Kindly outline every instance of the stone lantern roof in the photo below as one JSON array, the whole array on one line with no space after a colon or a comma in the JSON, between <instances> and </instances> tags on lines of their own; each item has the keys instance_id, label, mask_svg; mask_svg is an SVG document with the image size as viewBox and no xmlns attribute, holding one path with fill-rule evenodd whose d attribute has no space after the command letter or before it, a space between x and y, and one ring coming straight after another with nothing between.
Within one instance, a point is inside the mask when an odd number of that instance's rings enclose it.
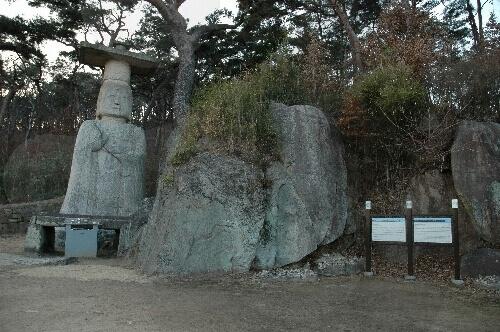
<instances>
[{"instance_id":1,"label":"stone lantern roof","mask_svg":"<svg viewBox=\"0 0 500 332\"><path fill-rule=\"evenodd\" d=\"M115 60L128 63L130 65L132 73L137 74L145 75L153 73L160 64L159 60L144 54L137 53L129 51L123 48L115 48L109 47L99 44L93 44L86 42L82 42L80 45L79 59L82 64L86 64L91 66L104 67L109 60Z\"/></svg>"}]
</instances>

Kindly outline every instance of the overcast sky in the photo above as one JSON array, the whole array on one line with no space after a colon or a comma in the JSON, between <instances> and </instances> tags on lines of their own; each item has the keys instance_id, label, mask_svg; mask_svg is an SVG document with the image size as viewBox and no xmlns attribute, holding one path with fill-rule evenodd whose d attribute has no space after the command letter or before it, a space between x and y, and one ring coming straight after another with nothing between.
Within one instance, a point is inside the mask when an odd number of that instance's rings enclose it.
<instances>
[{"instance_id":1,"label":"overcast sky","mask_svg":"<svg viewBox=\"0 0 500 332\"><path fill-rule=\"evenodd\" d=\"M217 9L227 8L236 14L237 9L237 0L186 0L184 4L180 8L181 14L189 20L189 26L204 22L205 17ZM0 0L0 7L7 10L2 10L1 14L11 17L20 16L24 18L32 18L36 16L49 17L51 14L48 9L41 9L29 7L27 0L17 0L10 2L6 0ZM58 55L63 46L55 42L46 42L43 49L50 61L54 61ZM132 32L137 28L141 17L140 10L136 10L134 14L129 16L126 21L128 29Z\"/></svg>"}]
</instances>

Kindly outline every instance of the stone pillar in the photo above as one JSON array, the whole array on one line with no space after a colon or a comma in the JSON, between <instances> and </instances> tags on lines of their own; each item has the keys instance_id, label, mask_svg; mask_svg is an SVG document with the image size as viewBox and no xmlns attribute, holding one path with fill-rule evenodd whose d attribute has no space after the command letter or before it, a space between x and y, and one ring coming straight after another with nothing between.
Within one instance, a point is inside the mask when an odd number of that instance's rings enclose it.
<instances>
[{"instance_id":1,"label":"stone pillar","mask_svg":"<svg viewBox=\"0 0 500 332\"><path fill-rule=\"evenodd\" d=\"M60 212L64 214L70 214L100 216L131 216L140 209L144 194L144 167L146 148L145 132L140 128L129 123L132 113L132 94L130 84L130 76L134 65L144 70L144 67L155 68L157 64L156 60L152 60L121 49L115 49L102 46L86 44L82 45L83 63L105 67L103 81L100 91L97 104L96 120L88 120L83 123L79 131L75 146L69 183L64 202Z\"/></svg>"}]
</instances>

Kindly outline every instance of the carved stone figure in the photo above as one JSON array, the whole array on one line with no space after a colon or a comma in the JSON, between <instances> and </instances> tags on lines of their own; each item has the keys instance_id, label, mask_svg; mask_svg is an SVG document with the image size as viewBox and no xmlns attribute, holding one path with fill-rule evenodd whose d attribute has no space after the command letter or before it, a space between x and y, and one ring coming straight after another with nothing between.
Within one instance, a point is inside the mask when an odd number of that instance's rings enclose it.
<instances>
[{"instance_id":1,"label":"carved stone figure","mask_svg":"<svg viewBox=\"0 0 500 332\"><path fill-rule=\"evenodd\" d=\"M96 120L88 120L83 123L78 134L74 151L70 177L64 202L60 212L64 214L103 216L130 216L139 210L144 194L144 164L146 149L146 142L143 129L129 123L132 113L132 93L130 85L131 72L144 73L155 69L158 65L157 60L119 48L113 48L85 43L81 47L81 63L104 67L103 83L100 90L97 105Z\"/></svg>"}]
</instances>

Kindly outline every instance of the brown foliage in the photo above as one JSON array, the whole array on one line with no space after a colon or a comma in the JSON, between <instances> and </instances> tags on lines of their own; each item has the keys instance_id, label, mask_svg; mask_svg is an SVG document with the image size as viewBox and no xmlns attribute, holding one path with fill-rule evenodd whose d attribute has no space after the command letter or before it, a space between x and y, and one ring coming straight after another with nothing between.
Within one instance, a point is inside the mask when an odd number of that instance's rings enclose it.
<instances>
[{"instance_id":1,"label":"brown foliage","mask_svg":"<svg viewBox=\"0 0 500 332\"><path fill-rule=\"evenodd\" d=\"M450 43L445 32L431 16L426 12L417 9L413 9L396 6L384 11L381 15L378 24L377 29L369 35L364 45L364 49L366 61L369 68L373 68L378 66L397 63L404 64L411 67L414 73L421 77L423 77L427 68L433 63L450 53L451 49Z\"/></svg>"},{"instance_id":2,"label":"brown foliage","mask_svg":"<svg viewBox=\"0 0 500 332\"><path fill-rule=\"evenodd\" d=\"M332 70L331 66L328 62L328 51L323 42L316 38L312 38L301 60L300 75L301 85L308 88L304 88L305 98L304 102L315 105L328 113L333 113L332 111L337 108L340 102L340 97L343 88L337 78L332 76Z\"/></svg>"}]
</instances>

